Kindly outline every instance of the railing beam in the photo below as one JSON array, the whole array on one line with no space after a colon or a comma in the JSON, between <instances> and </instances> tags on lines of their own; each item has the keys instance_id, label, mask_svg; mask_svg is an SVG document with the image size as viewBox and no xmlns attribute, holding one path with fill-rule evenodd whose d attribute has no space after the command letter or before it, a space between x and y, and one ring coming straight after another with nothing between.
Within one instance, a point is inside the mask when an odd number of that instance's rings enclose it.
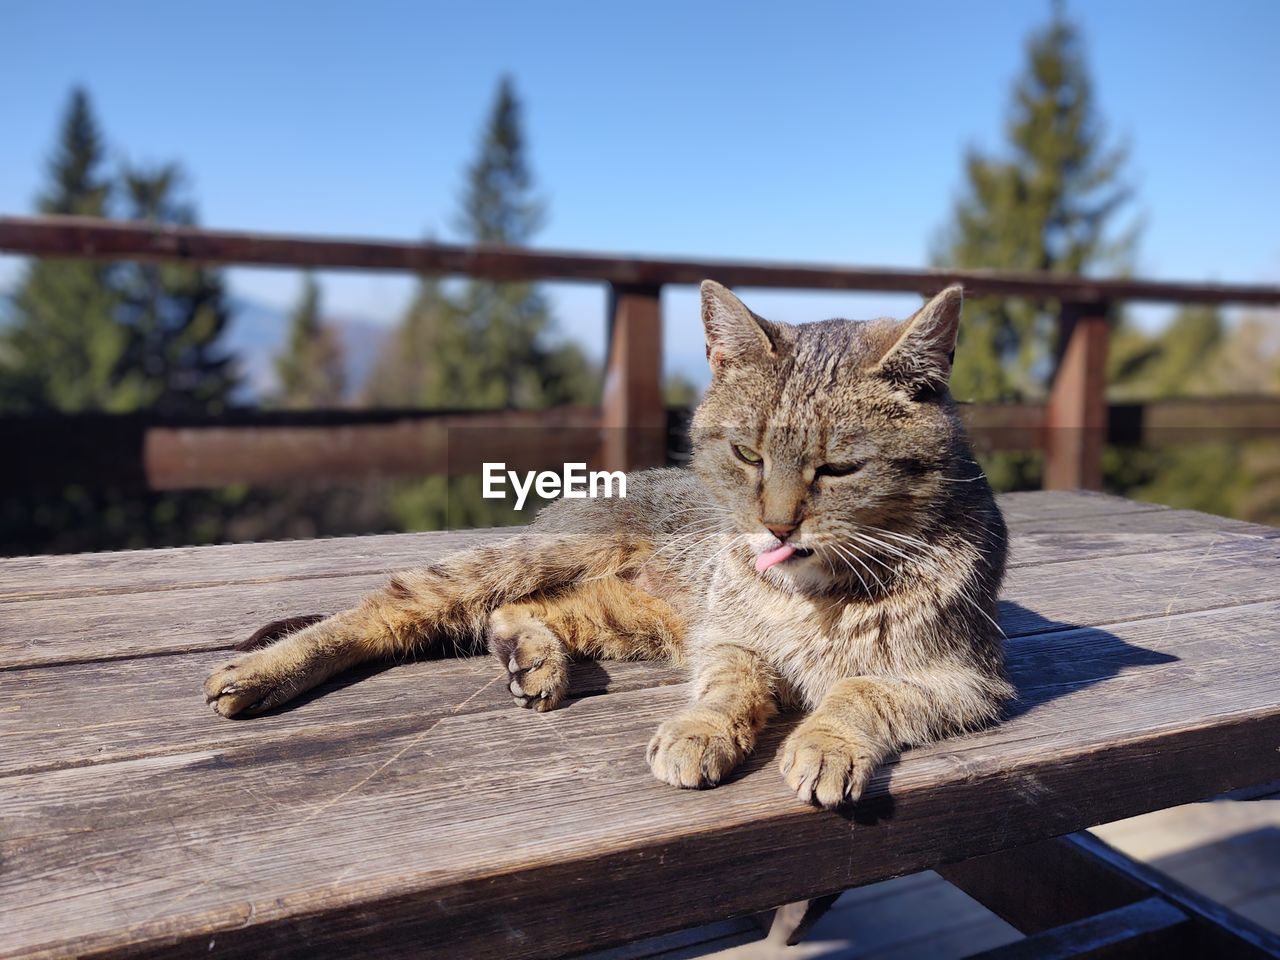
<instances>
[{"instance_id":1,"label":"railing beam","mask_svg":"<svg viewBox=\"0 0 1280 960\"><path fill-rule=\"evenodd\" d=\"M0 216L0 252L31 256L333 269L387 270L430 275L455 275L499 281L570 280L641 286L699 283L709 276L730 287L879 291L930 295L953 283L962 283L967 296L1009 296L1079 302L1108 301L1280 305L1280 285L1189 283L1120 278L1107 279L1046 273L987 270L919 270L813 264L637 257L521 248L261 233L59 216L31 217Z\"/></svg>"}]
</instances>

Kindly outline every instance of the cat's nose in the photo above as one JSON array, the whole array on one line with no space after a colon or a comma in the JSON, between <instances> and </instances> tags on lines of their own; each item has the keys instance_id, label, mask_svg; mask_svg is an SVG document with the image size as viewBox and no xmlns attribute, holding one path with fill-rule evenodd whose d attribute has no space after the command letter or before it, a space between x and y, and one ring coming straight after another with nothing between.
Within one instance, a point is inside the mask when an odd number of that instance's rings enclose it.
<instances>
[{"instance_id":1,"label":"cat's nose","mask_svg":"<svg viewBox=\"0 0 1280 960\"><path fill-rule=\"evenodd\" d=\"M794 532L798 525L796 522L785 522L781 523L773 522L765 522L764 525L771 533L781 541L785 541L790 534Z\"/></svg>"}]
</instances>

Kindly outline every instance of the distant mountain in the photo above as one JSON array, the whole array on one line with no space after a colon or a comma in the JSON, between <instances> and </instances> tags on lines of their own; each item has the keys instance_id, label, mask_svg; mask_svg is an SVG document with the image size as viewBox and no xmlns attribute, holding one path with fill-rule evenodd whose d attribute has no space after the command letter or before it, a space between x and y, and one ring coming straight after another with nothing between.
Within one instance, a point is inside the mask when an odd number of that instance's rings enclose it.
<instances>
[{"instance_id":1,"label":"distant mountain","mask_svg":"<svg viewBox=\"0 0 1280 960\"><path fill-rule=\"evenodd\" d=\"M285 343L288 321L287 312L258 302L232 296L230 300L232 316L225 335L225 343L237 357L244 382L237 397L239 401L252 404L272 394L277 384L274 359ZM349 398L359 396L371 375L383 345L392 330L388 326L360 318L328 316L327 321L337 328L343 345ZM0 328L9 321L12 308L12 292L0 291Z\"/></svg>"},{"instance_id":2,"label":"distant mountain","mask_svg":"<svg viewBox=\"0 0 1280 960\"><path fill-rule=\"evenodd\" d=\"M287 339L288 312L244 298L232 298L232 318L226 334L226 343L238 357L244 382L240 399L246 402L258 401L274 392L277 382L274 361ZM327 321L337 328L343 345L349 397L358 396L370 377L384 342L391 332L387 326L359 318L329 317Z\"/></svg>"}]
</instances>

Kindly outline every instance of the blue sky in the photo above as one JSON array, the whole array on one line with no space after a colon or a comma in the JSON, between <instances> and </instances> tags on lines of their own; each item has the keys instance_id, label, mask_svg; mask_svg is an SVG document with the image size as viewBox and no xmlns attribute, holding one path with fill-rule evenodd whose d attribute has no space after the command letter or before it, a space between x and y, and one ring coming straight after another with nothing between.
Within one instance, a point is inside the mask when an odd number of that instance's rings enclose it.
<instances>
[{"instance_id":1,"label":"blue sky","mask_svg":"<svg viewBox=\"0 0 1280 960\"><path fill-rule=\"evenodd\" d=\"M555 248L909 266L922 265L959 187L963 148L998 146L1028 32L1048 17L1049 3L992 0L880 3L297 3L22 2L0 0L6 54L0 60L0 212L29 211L68 91L77 82L89 88L117 160L184 162L205 224L217 227L450 239L459 186L499 74L511 73L526 104L533 165L551 217L536 243ZM1102 110L1112 134L1132 144L1130 172L1145 224L1138 264L1141 273L1160 277L1275 282L1280 276L1280 124L1275 123L1280 91L1280 2L1247 0L1212 3L1070 0L1066 8L1083 26ZM390 323L408 297L409 281L381 275L333 274L323 277L331 311ZM761 312L792 320L907 311L912 298L780 293L757 294ZM603 337L603 292L593 286L553 288L562 329L598 351ZM702 356L692 292L677 288L666 295L669 365L691 370ZM298 290L295 273L240 269L231 274L236 293L273 305L286 306ZM18 263L0 258L0 287L12 281Z\"/></svg>"}]
</instances>

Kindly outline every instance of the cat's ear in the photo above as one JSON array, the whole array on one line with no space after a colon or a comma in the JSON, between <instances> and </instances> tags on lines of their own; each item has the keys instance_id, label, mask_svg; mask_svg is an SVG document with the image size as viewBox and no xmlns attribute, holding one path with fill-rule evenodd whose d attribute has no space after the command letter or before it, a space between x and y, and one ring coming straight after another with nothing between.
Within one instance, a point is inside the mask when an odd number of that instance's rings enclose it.
<instances>
[{"instance_id":1,"label":"cat's ear","mask_svg":"<svg viewBox=\"0 0 1280 960\"><path fill-rule=\"evenodd\" d=\"M713 375L719 375L725 368L772 356L777 351L778 331L773 324L750 311L735 295L722 285L710 280L704 280L701 285L701 314L705 332L707 356Z\"/></svg>"},{"instance_id":2,"label":"cat's ear","mask_svg":"<svg viewBox=\"0 0 1280 960\"><path fill-rule=\"evenodd\" d=\"M963 302L963 288L957 284L948 287L934 297L905 322L898 338L877 365L876 370L880 375L914 394L922 394L945 387L950 377Z\"/></svg>"}]
</instances>

